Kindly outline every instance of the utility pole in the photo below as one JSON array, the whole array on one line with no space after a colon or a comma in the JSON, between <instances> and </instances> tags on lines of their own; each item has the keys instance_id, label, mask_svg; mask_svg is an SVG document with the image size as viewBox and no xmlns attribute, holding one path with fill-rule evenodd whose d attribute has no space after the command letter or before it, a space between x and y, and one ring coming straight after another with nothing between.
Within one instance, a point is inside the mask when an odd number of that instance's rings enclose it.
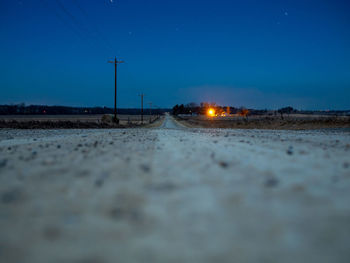
<instances>
[{"instance_id":1,"label":"utility pole","mask_svg":"<svg viewBox=\"0 0 350 263\"><path fill-rule=\"evenodd\" d=\"M160 117L160 108L161 107L157 106L157 119L161 118Z\"/></svg>"},{"instance_id":2,"label":"utility pole","mask_svg":"<svg viewBox=\"0 0 350 263\"><path fill-rule=\"evenodd\" d=\"M115 66L115 86L114 103L114 122L119 123L119 120L117 118L117 65L121 63L124 63L124 61L118 61L116 57L115 57L114 61L108 61L108 63L113 63Z\"/></svg>"},{"instance_id":3,"label":"utility pole","mask_svg":"<svg viewBox=\"0 0 350 263\"><path fill-rule=\"evenodd\" d=\"M153 105L155 109L155 113L156 117L155 119L158 119L159 117L159 107L157 105Z\"/></svg>"},{"instance_id":4,"label":"utility pole","mask_svg":"<svg viewBox=\"0 0 350 263\"><path fill-rule=\"evenodd\" d=\"M150 102L148 103L150 107L149 110L150 108L150 117L149 122L151 123L152 118L151 120L152 116L152 104L154 103Z\"/></svg>"},{"instance_id":5,"label":"utility pole","mask_svg":"<svg viewBox=\"0 0 350 263\"><path fill-rule=\"evenodd\" d=\"M141 98L141 124L143 124L143 102L144 94L139 94L139 95Z\"/></svg>"}]
</instances>

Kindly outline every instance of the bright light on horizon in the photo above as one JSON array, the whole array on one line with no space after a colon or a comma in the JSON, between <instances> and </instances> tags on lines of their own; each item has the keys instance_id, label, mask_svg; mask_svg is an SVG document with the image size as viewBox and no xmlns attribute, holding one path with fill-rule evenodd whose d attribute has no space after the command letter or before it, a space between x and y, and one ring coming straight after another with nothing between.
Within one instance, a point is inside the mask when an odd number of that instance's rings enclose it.
<instances>
[{"instance_id":1,"label":"bright light on horizon","mask_svg":"<svg viewBox=\"0 0 350 263\"><path fill-rule=\"evenodd\" d=\"M214 117L215 115L215 110L213 108L209 108L208 113L209 116Z\"/></svg>"}]
</instances>

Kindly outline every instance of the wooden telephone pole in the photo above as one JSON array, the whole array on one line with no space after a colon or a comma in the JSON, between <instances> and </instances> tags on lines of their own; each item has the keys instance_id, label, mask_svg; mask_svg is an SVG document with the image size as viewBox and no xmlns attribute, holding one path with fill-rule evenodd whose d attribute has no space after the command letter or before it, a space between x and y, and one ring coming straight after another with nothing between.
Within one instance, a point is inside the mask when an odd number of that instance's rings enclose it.
<instances>
[{"instance_id":1,"label":"wooden telephone pole","mask_svg":"<svg viewBox=\"0 0 350 263\"><path fill-rule=\"evenodd\" d=\"M143 124L143 102L144 94L139 94L139 95L141 98L141 124Z\"/></svg>"},{"instance_id":2,"label":"wooden telephone pole","mask_svg":"<svg viewBox=\"0 0 350 263\"><path fill-rule=\"evenodd\" d=\"M150 107L150 117L149 121L151 124L152 118L152 104L154 103L150 102L148 103Z\"/></svg>"},{"instance_id":3,"label":"wooden telephone pole","mask_svg":"<svg viewBox=\"0 0 350 263\"><path fill-rule=\"evenodd\" d=\"M115 66L115 86L114 103L114 121L117 123L119 123L119 120L117 118L117 65L121 63L124 63L124 61L118 61L116 57L115 57L114 61L108 61L108 63L113 63Z\"/></svg>"}]
</instances>

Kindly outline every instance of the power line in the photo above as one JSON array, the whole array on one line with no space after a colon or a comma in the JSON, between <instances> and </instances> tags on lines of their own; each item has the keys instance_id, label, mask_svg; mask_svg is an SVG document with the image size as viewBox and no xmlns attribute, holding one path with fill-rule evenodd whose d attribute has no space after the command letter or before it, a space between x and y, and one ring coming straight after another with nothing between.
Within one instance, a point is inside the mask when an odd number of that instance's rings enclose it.
<instances>
[{"instance_id":1,"label":"power line","mask_svg":"<svg viewBox=\"0 0 350 263\"><path fill-rule=\"evenodd\" d=\"M55 0L57 6L62 12L66 16L62 16L59 11L58 13L54 8L50 7L48 0L40 0L41 3L48 9L53 12L53 13L59 20L73 31L81 40L85 40L89 45L92 39L94 44L107 49L114 53L115 51L110 43L103 35L97 27L92 23L93 27L89 21L89 17L88 13L79 2L78 0L73 0L73 2L82 14L84 17L87 24L85 24L78 19L66 6L61 0ZM93 47L94 45L90 46Z\"/></svg>"},{"instance_id":2,"label":"power line","mask_svg":"<svg viewBox=\"0 0 350 263\"><path fill-rule=\"evenodd\" d=\"M91 33L88 26L87 27L81 22L80 22L78 18L70 12L68 8L63 4L61 0L56 0L56 2L58 6L61 10L69 19L79 30L85 36L87 40L92 40L90 39L99 40L95 38L94 37L92 33L91 35ZM79 3L75 2L78 7L78 9L80 9L84 16L87 15ZM104 43L106 47L113 51L113 50L109 45L103 42L105 41L100 41ZM96 45L99 41L96 41Z\"/></svg>"},{"instance_id":3,"label":"power line","mask_svg":"<svg viewBox=\"0 0 350 263\"><path fill-rule=\"evenodd\" d=\"M65 25L72 30L72 31L76 36L82 40L84 40L84 38L79 31L75 29L72 25L73 24L68 23L55 9L51 8L46 0L40 0L40 2L44 5L46 9L50 10L58 19L59 20Z\"/></svg>"},{"instance_id":4,"label":"power line","mask_svg":"<svg viewBox=\"0 0 350 263\"><path fill-rule=\"evenodd\" d=\"M82 25L75 16L71 13L69 11L60 0L56 0L56 2L62 11L75 23L77 27L78 27L82 30L83 30Z\"/></svg>"},{"instance_id":5,"label":"power line","mask_svg":"<svg viewBox=\"0 0 350 263\"><path fill-rule=\"evenodd\" d=\"M104 37L99 30L97 26L93 23L94 27L93 25L94 30L92 31L95 31L95 35L99 38L100 42L104 43L105 46L112 51L113 51L112 45L110 45L110 42L105 38ZM89 16L85 9L82 6L79 2L78 0L73 0L74 3L83 15L88 22L89 20Z\"/></svg>"}]
</instances>

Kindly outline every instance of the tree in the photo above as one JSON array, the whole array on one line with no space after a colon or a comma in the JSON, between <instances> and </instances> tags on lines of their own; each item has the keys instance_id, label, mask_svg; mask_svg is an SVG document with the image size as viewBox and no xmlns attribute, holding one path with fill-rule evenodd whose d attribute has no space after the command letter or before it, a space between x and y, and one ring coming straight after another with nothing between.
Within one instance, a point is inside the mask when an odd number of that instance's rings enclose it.
<instances>
[{"instance_id":1,"label":"tree","mask_svg":"<svg viewBox=\"0 0 350 263\"><path fill-rule=\"evenodd\" d=\"M178 115L178 109L179 107L177 103L173 108L172 110L172 114L174 115Z\"/></svg>"},{"instance_id":2,"label":"tree","mask_svg":"<svg viewBox=\"0 0 350 263\"><path fill-rule=\"evenodd\" d=\"M294 111L296 111L290 106L286 107L285 107L278 110L279 114L280 113L282 121L284 119L283 114L288 114L288 115Z\"/></svg>"},{"instance_id":3,"label":"tree","mask_svg":"<svg viewBox=\"0 0 350 263\"><path fill-rule=\"evenodd\" d=\"M181 114L185 114L185 108L183 104L181 104L178 109L180 115Z\"/></svg>"},{"instance_id":4,"label":"tree","mask_svg":"<svg viewBox=\"0 0 350 263\"><path fill-rule=\"evenodd\" d=\"M246 118L247 121L248 119L249 110L243 107L241 107L239 111L239 115Z\"/></svg>"}]
</instances>

